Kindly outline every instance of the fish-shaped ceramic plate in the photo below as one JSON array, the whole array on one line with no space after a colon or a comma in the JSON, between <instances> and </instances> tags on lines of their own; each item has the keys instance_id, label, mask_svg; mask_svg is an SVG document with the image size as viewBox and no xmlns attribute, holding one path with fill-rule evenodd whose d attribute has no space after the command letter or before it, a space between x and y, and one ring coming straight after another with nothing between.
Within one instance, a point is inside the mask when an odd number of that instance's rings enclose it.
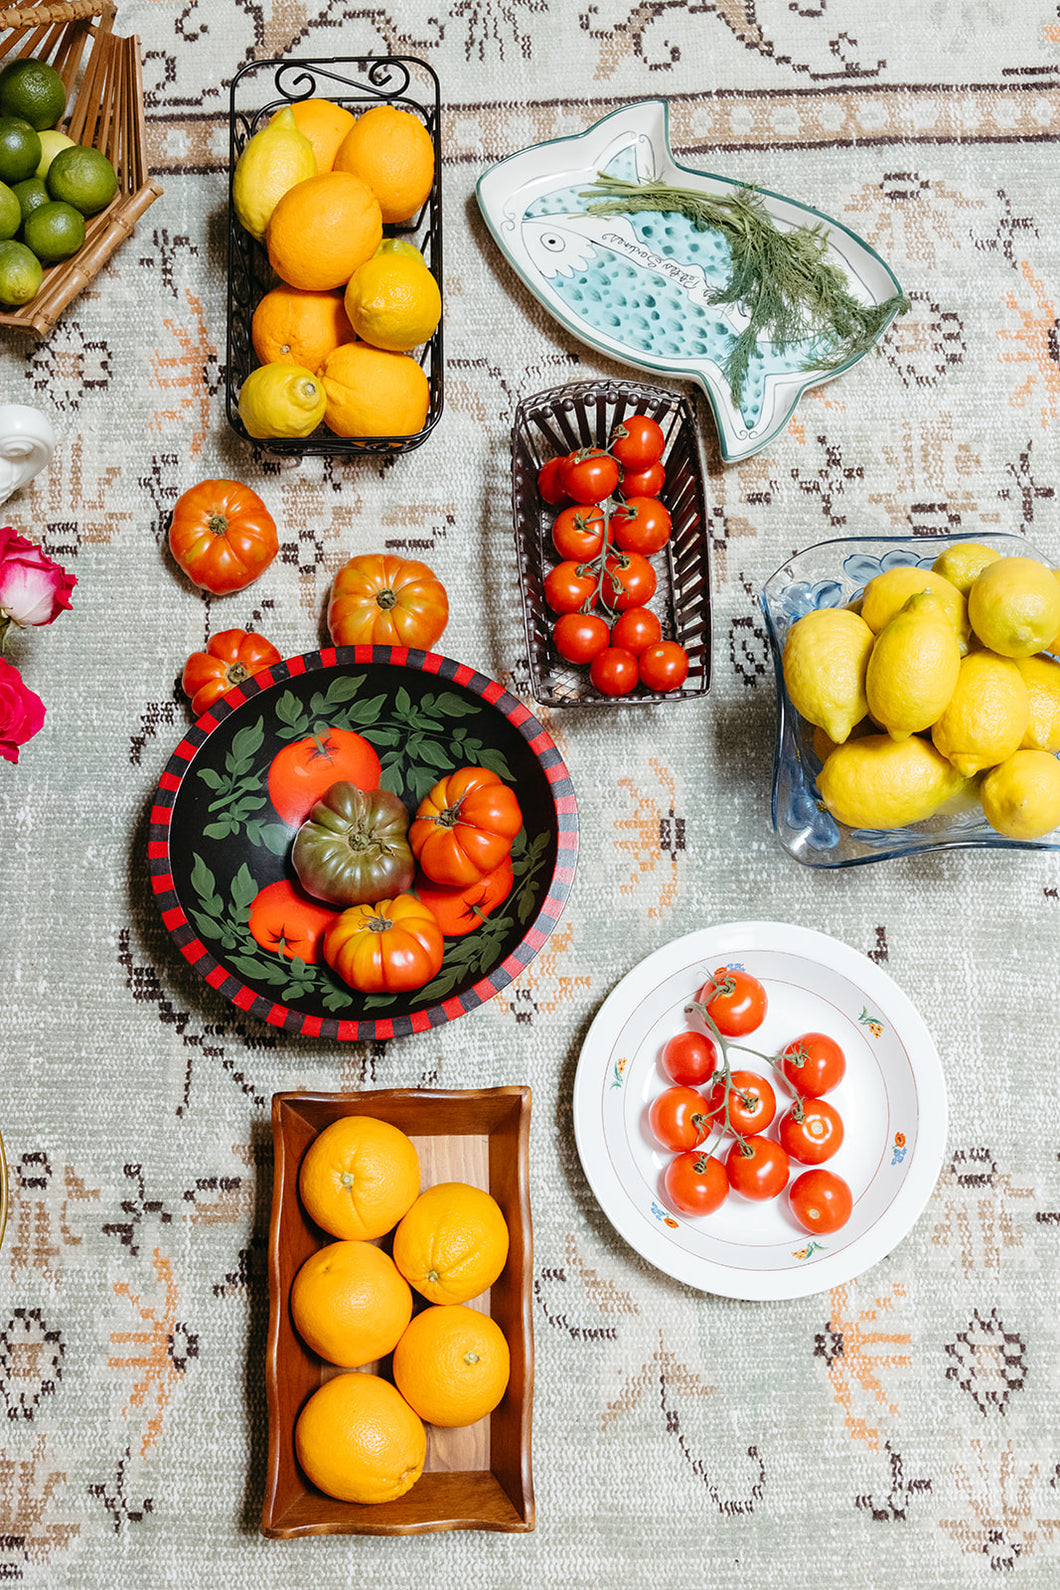
<instances>
[{"instance_id":1,"label":"fish-shaped ceramic plate","mask_svg":"<svg viewBox=\"0 0 1060 1590\"><path fill-rule=\"evenodd\" d=\"M682 213L656 210L606 216L587 213L586 189L601 173L635 183L661 181L716 198L729 197L744 184L678 164L670 150L667 102L646 101L611 113L582 133L532 146L489 167L476 184L479 205L498 246L532 293L574 336L607 355L646 370L694 380L703 388L715 417L723 460L734 463L763 449L784 428L805 389L834 378L862 358L868 347L835 364L819 335L781 347L759 339L736 404L725 371L726 359L750 319L741 304L712 304L711 295L731 279L731 250L721 229L698 230ZM824 226L827 230L827 258L843 271L850 295L864 305L883 305L902 292L887 264L848 228L818 210L758 188L766 216L781 230ZM877 336L891 323L893 313L882 319Z\"/></svg>"}]
</instances>

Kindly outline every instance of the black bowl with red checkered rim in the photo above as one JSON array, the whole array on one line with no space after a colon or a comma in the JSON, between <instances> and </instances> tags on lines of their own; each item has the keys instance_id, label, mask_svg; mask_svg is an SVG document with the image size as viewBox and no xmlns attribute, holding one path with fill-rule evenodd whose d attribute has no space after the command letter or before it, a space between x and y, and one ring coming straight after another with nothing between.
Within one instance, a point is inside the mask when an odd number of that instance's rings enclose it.
<instances>
[{"instance_id":1,"label":"black bowl with red checkered rim","mask_svg":"<svg viewBox=\"0 0 1060 1590\"><path fill-rule=\"evenodd\" d=\"M517 697L477 670L440 655L396 647L360 646L309 652L259 672L201 716L172 754L159 781L150 821L148 852L152 886L175 946L206 982L239 1009L291 1033L336 1040L386 1039L439 1026L482 1004L517 977L539 951L559 921L574 878L578 851L577 803L568 770L549 734ZM442 969L426 986L410 993L365 995L348 986L320 960L304 960L262 945L249 931L251 906L264 889L283 880L297 888L289 853L296 828L282 820L269 798L269 770L276 756L295 741L339 730L364 736L381 759L381 783L403 797L411 812L434 782L462 766L487 766L516 791L525 823L512 848L513 887L505 900L471 933L446 939Z\"/></svg>"}]
</instances>

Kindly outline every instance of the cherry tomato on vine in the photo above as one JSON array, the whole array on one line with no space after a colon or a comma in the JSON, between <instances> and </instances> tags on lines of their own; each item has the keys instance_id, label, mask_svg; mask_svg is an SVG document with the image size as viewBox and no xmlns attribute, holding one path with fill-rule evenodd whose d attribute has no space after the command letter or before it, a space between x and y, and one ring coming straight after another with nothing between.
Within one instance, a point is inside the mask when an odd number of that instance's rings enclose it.
<instances>
[{"instance_id":1,"label":"cherry tomato on vine","mask_svg":"<svg viewBox=\"0 0 1060 1590\"><path fill-rule=\"evenodd\" d=\"M732 1190L751 1200L762 1201L774 1198L782 1192L787 1182L790 1167L787 1153L779 1143L759 1134L734 1142L726 1158L726 1172Z\"/></svg>"},{"instance_id":2,"label":"cherry tomato on vine","mask_svg":"<svg viewBox=\"0 0 1060 1590\"><path fill-rule=\"evenodd\" d=\"M689 658L684 648L674 641L660 641L647 647L640 657L641 681L651 689L663 693L680 688L688 677L689 667Z\"/></svg>"},{"instance_id":3,"label":"cherry tomato on vine","mask_svg":"<svg viewBox=\"0 0 1060 1590\"><path fill-rule=\"evenodd\" d=\"M650 601L656 590L657 578L656 571L647 558L635 551L615 556L609 556L607 560L607 571L603 585L603 597L606 605L618 612L624 612L628 607L642 606Z\"/></svg>"},{"instance_id":4,"label":"cherry tomato on vine","mask_svg":"<svg viewBox=\"0 0 1060 1590\"><path fill-rule=\"evenodd\" d=\"M692 1215L704 1215L712 1213L725 1201L729 1191L728 1179L722 1162L701 1150L693 1149L677 1154L667 1167L664 1183L668 1197L675 1208L682 1213Z\"/></svg>"},{"instance_id":5,"label":"cherry tomato on vine","mask_svg":"<svg viewBox=\"0 0 1060 1590\"><path fill-rule=\"evenodd\" d=\"M718 1061L717 1047L712 1039L698 1031L684 1030L672 1036L663 1047L659 1059L660 1068L674 1083L691 1086L700 1086L712 1080Z\"/></svg>"},{"instance_id":6,"label":"cherry tomato on vine","mask_svg":"<svg viewBox=\"0 0 1060 1590\"><path fill-rule=\"evenodd\" d=\"M718 968L697 994L697 1002L706 1005L710 1015L721 1033L728 1037L744 1036L756 1030L764 1018L767 1006L767 998L762 984L755 978L741 969L730 967Z\"/></svg>"},{"instance_id":7,"label":"cherry tomato on vine","mask_svg":"<svg viewBox=\"0 0 1060 1590\"><path fill-rule=\"evenodd\" d=\"M641 496L628 496L623 505L616 509L611 520L612 540L622 551L649 555L660 550L670 538L672 526L671 516L663 504L653 497Z\"/></svg>"},{"instance_id":8,"label":"cherry tomato on vine","mask_svg":"<svg viewBox=\"0 0 1060 1590\"><path fill-rule=\"evenodd\" d=\"M594 505L573 504L560 511L553 523L552 530L553 543L560 557L582 563L598 556L603 551L607 522L600 508Z\"/></svg>"},{"instance_id":9,"label":"cherry tomato on vine","mask_svg":"<svg viewBox=\"0 0 1060 1590\"><path fill-rule=\"evenodd\" d=\"M802 1173L792 1184L789 1193L789 1205L796 1220L809 1232L828 1234L838 1230L848 1222L853 1206L852 1194L847 1183L833 1172L821 1169L812 1169Z\"/></svg>"},{"instance_id":10,"label":"cherry tomato on vine","mask_svg":"<svg viewBox=\"0 0 1060 1590\"><path fill-rule=\"evenodd\" d=\"M623 611L611 628L611 644L622 648L639 657L648 647L654 645L661 637L661 627L659 619L649 608L642 606L632 606Z\"/></svg>"},{"instance_id":11,"label":"cherry tomato on vine","mask_svg":"<svg viewBox=\"0 0 1060 1590\"><path fill-rule=\"evenodd\" d=\"M591 602L597 590L597 579L591 574L579 574L579 564L569 558L554 566L544 578L544 594L549 607L558 614L574 613Z\"/></svg>"},{"instance_id":12,"label":"cherry tomato on vine","mask_svg":"<svg viewBox=\"0 0 1060 1590\"><path fill-rule=\"evenodd\" d=\"M821 1032L807 1032L789 1043L781 1052L780 1065L785 1077L800 1094L817 1098L837 1086L845 1074L846 1064L843 1050L836 1041Z\"/></svg>"},{"instance_id":13,"label":"cherry tomato on vine","mask_svg":"<svg viewBox=\"0 0 1060 1590\"><path fill-rule=\"evenodd\" d=\"M621 477L619 489L623 496L644 496L650 498L658 497L665 483L665 467L659 460L644 468L635 470L624 469Z\"/></svg>"},{"instance_id":14,"label":"cherry tomato on vine","mask_svg":"<svg viewBox=\"0 0 1060 1590\"><path fill-rule=\"evenodd\" d=\"M728 1090L728 1128L742 1136L765 1132L773 1121L776 1111L776 1094L768 1079L756 1073L744 1070L733 1070L730 1074L730 1084ZM719 1080L712 1088L707 1096L707 1108L714 1127L725 1127L725 1084Z\"/></svg>"},{"instance_id":15,"label":"cherry tomato on vine","mask_svg":"<svg viewBox=\"0 0 1060 1590\"><path fill-rule=\"evenodd\" d=\"M566 494L576 502L588 505L604 501L617 489L621 469L614 458L600 449L584 448L570 454L564 460L560 478Z\"/></svg>"},{"instance_id":16,"label":"cherry tomato on vine","mask_svg":"<svg viewBox=\"0 0 1060 1590\"><path fill-rule=\"evenodd\" d=\"M603 694L610 696L621 696L630 693L637 685L639 674L637 660L633 654L620 648L609 645L606 649L598 653L590 662L590 679L593 686Z\"/></svg>"},{"instance_id":17,"label":"cherry tomato on vine","mask_svg":"<svg viewBox=\"0 0 1060 1590\"><path fill-rule=\"evenodd\" d=\"M572 612L563 615L558 619L553 629L553 641L560 656L572 664L585 665L611 644L607 621L597 615Z\"/></svg>"},{"instance_id":18,"label":"cherry tomato on vine","mask_svg":"<svg viewBox=\"0 0 1060 1590\"><path fill-rule=\"evenodd\" d=\"M565 462L565 457L557 457L549 460L541 467L537 479L539 493L545 502L552 506L558 506L568 500L562 481L562 469Z\"/></svg>"},{"instance_id":19,"label":"cherry tomato on vine","mask_svg":"<svg viewBox=\"0 0 1060 1590\"><path fill-rule=\"evenodd\" d=\"M833 1106L823 1099L808 1098L796 1100L777 1123L779 1140L791 1158L808 1165L818 1165L830 1159L842 1144L844 1133L842 1119Z\"/></svg>"},{"instance_id":20,"label":"cherry tomato on vine","mask_svg":"<svg viewBox=\"0 0 1060 1590\"><path fill-rule=\"evenodd\" d=\"M672 1150L681 1151L698 1147L707 1135L709 1129L703 1095L693 1088L685 1086L672 1086L657 1096L649 1108L649 1124L652 1132L661 1145Z\"/></svg>"},{"instance_id":21,"label":"cherry tomato on vine","mask_svg":"<svg viewBox=\"0 0 1060 1590\"><path fill-rule=\"evenodd\" d=\"M659 424L649 416L641 414L632 414L625 417L612 433L610 449L613 456L625 467L636 469L644 468L661 459L665 446L665 436Z\"/></svg>"}]
</instances>

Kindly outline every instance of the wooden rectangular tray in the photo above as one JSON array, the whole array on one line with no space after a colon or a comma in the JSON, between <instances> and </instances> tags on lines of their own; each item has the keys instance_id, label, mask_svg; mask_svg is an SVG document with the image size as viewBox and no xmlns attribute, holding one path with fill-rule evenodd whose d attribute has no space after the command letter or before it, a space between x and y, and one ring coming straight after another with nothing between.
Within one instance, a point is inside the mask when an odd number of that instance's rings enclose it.
<instances>
[{"instance_id":1,"label":"wooden rectangular tray","mask_svg":"<svg viewBox=\"0 0 1060 1590\"><path fill-rule=\"evenodd\" d=\"M530 1088L512 1086L478 1090L383 1090L358 1093L282 1093L273 1096L274 1182L269 1244L270 1323L265 1361L270 1450L261 1531L272 1538L344 1533L398 1535L457 1529L526 1532L535 1528L531 1451L533 1369L532 1302L532 1234L528 1174ZM424 1474L403 1498L375 1505L344 1503L322 1493L304 1476L295 1457L294 1430L301 1407L324 1380L339 1372L304 1346L291 1321L288 1298L294 1275L307 1257L331 1239L307 1217L298 1194L298 1174L303 1154L319 1131L341 1117L359 1113L388 1121L410 1136L420 1156L423 1186L456 1179L486 1188L499 1203L510 1230L510 1252L504 1272L487 1294L472 1304L489 1312L508 1338L512 1373L505 1397L490 1417L461 1430L429 1426ZM389 1377L389 1360L367 1367Z\"/></svg>"}]
</instances>

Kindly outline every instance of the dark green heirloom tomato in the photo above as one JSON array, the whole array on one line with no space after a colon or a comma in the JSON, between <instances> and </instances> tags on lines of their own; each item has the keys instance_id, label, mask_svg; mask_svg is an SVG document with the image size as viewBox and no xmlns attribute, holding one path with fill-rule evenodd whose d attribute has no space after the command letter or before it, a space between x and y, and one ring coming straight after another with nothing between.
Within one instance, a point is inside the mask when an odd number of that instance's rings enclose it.
<instances>
[{"instance_id":1,"label":"dark green heirloom tomato","mask_svg":"<svg viewBox=\"0 0 1060 1590\"><path fill-rule=\"evenodd\" d=\"M372 904L391 899L409 889L415 876L416 863L406 838L410 815L400 798L385 789L363 790L351 782L341 781L330 786L298 830L293 843L292 861L302 887L312 896L338 906Z\"/></svg>"}]
</instances>

